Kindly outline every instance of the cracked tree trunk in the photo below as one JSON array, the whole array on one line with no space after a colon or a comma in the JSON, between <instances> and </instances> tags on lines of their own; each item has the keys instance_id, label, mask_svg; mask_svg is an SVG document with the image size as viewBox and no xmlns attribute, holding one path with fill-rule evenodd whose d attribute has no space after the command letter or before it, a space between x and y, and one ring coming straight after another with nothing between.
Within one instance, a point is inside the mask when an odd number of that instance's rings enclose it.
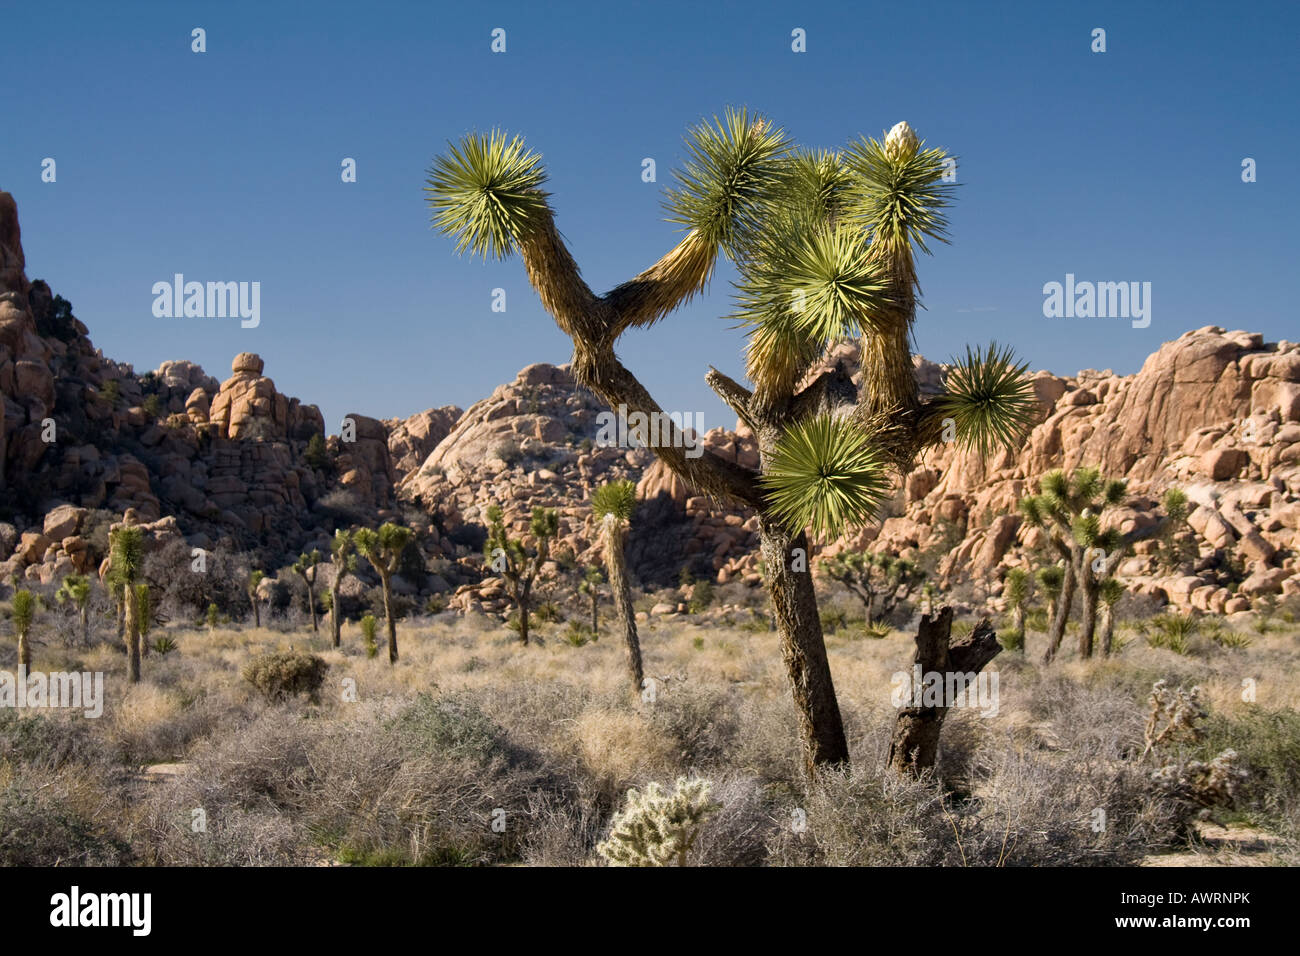
<instances>
[{"instance_id":1,"label":"cracked tree trunk","mask_svg":"<svg viewBox=\"0 0 1300 956\"><path fill-rule=\"evenodd\" d=\"M825 648L811 574L807 568L808 543L803 533L794 536L772 519L760 515L761 547L767 579L767 585L780 638L782 654L796 707L806 773L811 778L820 766L842 764L848 761L848 748ZM802 559L804 567L797 571L795 561Z\"/></svg>"},{"instance_id":2,"label":"cracked tree trunk","mask_svg":"<svg viewBox=\"0 0 1300 956\"><path fill-rule=\"evenodd\" d=\"M944 605L935 615L923 615L915 638L913 681L918 667L922 675L938 674L947 688L949 674L963 674L970 680L966 685L972 691L975 677L1002 650L989 619L982 620L970 634L955 639L951 638L952 608ZM949 707L944 705L932 706L910 704L899 710L887 758L888 766L897 773L915 776L933 767L937 758L941 729Z\"/></svg>"}]
</instances>

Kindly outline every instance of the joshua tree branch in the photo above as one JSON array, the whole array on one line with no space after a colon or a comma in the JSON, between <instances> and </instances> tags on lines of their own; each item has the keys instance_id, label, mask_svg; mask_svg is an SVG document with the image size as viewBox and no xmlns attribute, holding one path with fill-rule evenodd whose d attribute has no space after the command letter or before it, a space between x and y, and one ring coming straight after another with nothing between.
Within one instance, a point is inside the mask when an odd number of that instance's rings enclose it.
<instances>
[{"instance_id":1,"label":"joshua tree branch","mask_svg":"<svg viewBox=\"0 0 1300 956\"><path fill-rule=\"evenodd\" d=\"M754 427L750 405L753 395L748 389L710 365L710 370L705 377L706 382L725 403L735 411L740 419L752 429Z\"/></svg>"}]
</instances>

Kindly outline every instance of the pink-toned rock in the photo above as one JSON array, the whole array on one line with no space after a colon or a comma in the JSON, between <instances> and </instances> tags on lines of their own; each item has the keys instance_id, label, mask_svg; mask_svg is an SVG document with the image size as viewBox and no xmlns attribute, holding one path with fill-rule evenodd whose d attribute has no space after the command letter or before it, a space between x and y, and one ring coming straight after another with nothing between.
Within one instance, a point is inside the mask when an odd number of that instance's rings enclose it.
<instances>
[{"instance_id":1,"label":"pink-toned rock","mask_svg":"<svg viewBox=\"0 0 1300 956\"><path fill-rule=\"evenodd\" d=\"M1249 455L1241 449L1233 447L1218 447L1205 452L1200 461L1201 471L1213 481L1223 481L1236 477L1249 462Z\"/></svg>"}]
</instances>

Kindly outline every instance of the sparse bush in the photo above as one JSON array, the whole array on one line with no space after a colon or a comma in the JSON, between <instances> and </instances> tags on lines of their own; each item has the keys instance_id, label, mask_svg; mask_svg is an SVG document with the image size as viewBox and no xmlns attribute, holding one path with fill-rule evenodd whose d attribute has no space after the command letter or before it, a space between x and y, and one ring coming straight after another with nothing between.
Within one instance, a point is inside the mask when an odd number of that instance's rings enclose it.
<instances>
[{"instance_id":1,"label":"sparse bush","mask_svg":"<svg viewBox=\"0 0 1300 956\"><path fill-rule=\"evenodd\" d=\"M305 695L315 703L329 666L321 657L300 652L273 652L256 657L246 665L242 676L272 702L278 702L297 695Z\"/></svg>"}]
</instances>

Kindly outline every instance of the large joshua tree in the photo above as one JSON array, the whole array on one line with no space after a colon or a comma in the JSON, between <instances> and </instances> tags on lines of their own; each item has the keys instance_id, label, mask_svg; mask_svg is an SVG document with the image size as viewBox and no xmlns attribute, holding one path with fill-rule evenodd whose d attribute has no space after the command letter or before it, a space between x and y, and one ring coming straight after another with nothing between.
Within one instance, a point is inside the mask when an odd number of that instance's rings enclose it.
<instances>
[{"instance_id":1,"label":"large joshua tree","mask_svg":"<svg viewBox=\"0 0 1300 956\"><path fill-rule=\"evenodd\" d=\"M353 533L353 538L357 551L371 563L380 577L385 614L390 665L398 661L398 650L394 611L392 606L391 577L399 568L402 554L413 538L413 529L390 522L386 522L376 530L362 528Z\"/></svg>"},{"instance_id":2,"label":"large joshua tree","mask_svg":"<svg viewBox=\"0 0 1300 956\"><path fill-rule=\"evenodd\" d=\"M121 597L123 609L124 636L128 658L128 676L131 683L139 683L142 645L137 585L143 568L144 551L143 532L136 526L124 524L110 530L110 566L108 574L111 586Z\"/></svg>"},{"instance_id":3,"label":"large joshua tree","mask_svg":"<svg viewBox=\"0 0 1300 956\"><path fill-rule=\"evenodd\" d=\"M633 482L624 480L608 483L597 489L592 496L593 517L599 522L600 536L612 596L624 631L627 666L633 688L639 693L643 682L643 663L625 558L625 546L631 520L636 507L636 487Z\"/></svg>"},{"instance_id":4,"label":"large joshua tree","mask_svg":"<svg viewBox=\"0 0 1300 956\"><path fill-rule=\"evenodd\" d=\"M1023 371L1004 350L971 353L948 374L946 393L922 402L915 380L910 346L918 290L913 253L944 237L951 189L943 150L923 147L906 123L897 124L882 141L863 138L838 151L796 149L782 131L746 110L728 110L724 118L696 126L686 139L689 159L667 196L668 219L685 230L677 246L643 272L601 296L590 290L556 227L541 157L504 132L468 135L432 163L427 188L436 227L456 238L458 251L500 258L517 251L541 302L572 341L574 376L611 407L664 424L652 451L689 485L716 500L755 509L767 583L798 715L806 769L847 761L848 751L807 566L808 530L823 538L874 518L895 473L909 468L921 450L949 436L980 451L1017 438L1035 409ZM721 254L738 269L735 319L747 330L746 385L712 368L705 379L755 435L761 454L757 472L689 443L614 350L624 332L653 325L706 289ZM860 391L844 367L818 369L830 343L851 335L860 339L863 379Z\"/></svg>"},{"instance_id":5,"label":"large joshua tree","mask_svg":"<svg viewBox=\"0 0 1300 956\"><path fill-rule=\"evenodd\" d=\"M355 543L351 532L338 528L331 542L331 555L334 572L330 587L330 611L333 646L338 649L341 645L340 587L344 576L355 571L356 565L356 556L353 550Z\"/></svg>"}]
</instances>

